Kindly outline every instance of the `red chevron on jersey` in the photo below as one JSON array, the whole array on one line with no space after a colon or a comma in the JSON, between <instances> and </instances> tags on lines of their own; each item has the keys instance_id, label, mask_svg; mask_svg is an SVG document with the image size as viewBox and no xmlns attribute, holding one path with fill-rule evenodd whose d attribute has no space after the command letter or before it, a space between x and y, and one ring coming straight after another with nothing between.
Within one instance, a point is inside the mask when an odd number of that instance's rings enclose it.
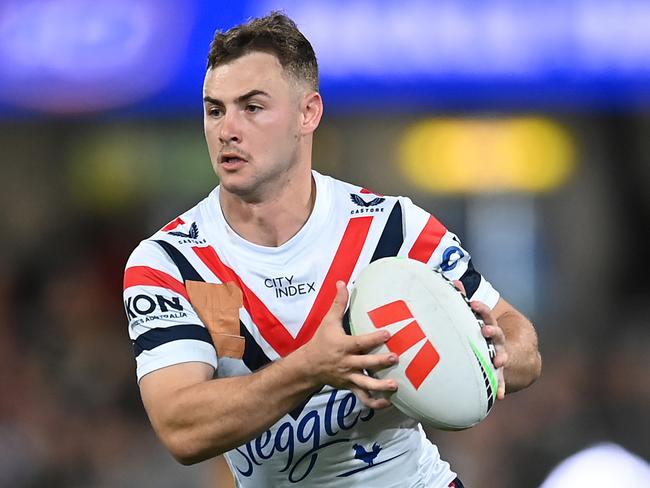
<instances>
[{"instance_id":1,"label":"red chevron on jersey","mask_svg":"<svg viewBox=\"0 0 650 488\"><path fill-rule=\"evenodd\" d=\"M378 193L370 190L366 188L362 188L359 192L359 193L364 194L374 194L380 196L385 196L383 195Z\"/></svg>"},{"instance_id":2,"label":"red chevron on jersey","mask_svg":"<svg viewBox=\"0 0 650 488\"><path fill-rule=\"evenodd\" d=\"M185 222L179 217L178 217L164 226L161 230L165 232L171 231L172 230L179 226L184 224Z\"/></svg>"},{"instance_id":3,"label":"red chevron on jersey","mask_svg":"<svg viewBox=\"0 0 650 488\"><path fill-rule=\"evenodd\" d=\"M408 254L408 257L422 262L427 263L446 232L446 228L435 218L430 215L428 220Z\"/></svg>"},{"instance_id":4,"label":"red chevron on jersey","mask_svg":"<svg viewBox=\"0 0 650 488\"><path fill-rule=\"evenodd\" d=\"M332 304L336 294L336 281L342 280L347 284L356 265L367 238L373 216L367 216L350 220L317 297L311 310L303 325L297 338L301 346L311 338Z\"/></svg>"},{"instance_id":5,"label":"red chevron on jersey","mask_svg":"<svg viewBox=\"0 0 650 488\"><path fill-rule=\"evenodd\" d=\"M223 263L212 246L200 247L196 246L192 248L197 255L222 282L234 281L243 292L243 304L263 337L281 356L285 356L305 343L311 338L330 307L336 294L335 282L339 280L348 282L356 265L366 240L373 217L369 216L350 220L319 292L311 309L296 338L292 337L285 327L268 309L252 290L246 286L238 275L230 268Z\"/></svg>"},{"instance_id":6,"label":"red chevron on jersey","mask_svg":"<svg viewBox=\"0 0 650 488\"><path fill-rule=\"evenodd\" d=\"M184 284L170 275L166 273L147 266L132 266L126 269L124 276L124 289L136 286L155 286L169 289L179 294L189 300Z\"/></svg>"},{"instance_id":7,"label":"red chevron on jersey","mask_svg":"<svg viewBox=\"0 0 650 488\"><path fill-rule=\"evenodd\" d=\"M247 287L239 276L229 267L223 263L212 246L200 247L196 246L192 248L195 253L218 278L222 283L235 282L243 292L243 306L248 312L261 334L274 349L282 356L289 354L293 349L293 338L282 324L268 309L252 290Z\"/></svg>"}]
</instances>

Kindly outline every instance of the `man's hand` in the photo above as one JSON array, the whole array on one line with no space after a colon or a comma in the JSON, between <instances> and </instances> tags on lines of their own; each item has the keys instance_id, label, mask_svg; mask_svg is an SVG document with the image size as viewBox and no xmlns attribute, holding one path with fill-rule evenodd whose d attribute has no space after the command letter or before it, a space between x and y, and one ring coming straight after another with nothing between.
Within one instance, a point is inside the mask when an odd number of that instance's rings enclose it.
<instances>
[{"instance_id":1,"label":"man's hand","mask_svg":"<svg viewBox=\"0 0 650 488\"><path fill-rule=\"evenodd\" d=\"M484 337L491 339L496 351L495 357L492 362L497 370L498 385L497 392L497 399L502 400L505 396L505 382L503 370L508 359L508 356L505 347L506 340L505 335L492 314L492 310L483 303L478 301L471 301L470 305L473 311L480 316L484 324L481 330ZM466 292L464 286L461 281L455 280L452 284L466 297Z\"/></svg>"},{"instance_id":2,"label":"man's hand","mask_svg":"<svg viewBox=\"0 0 650 488\"><path fill-rule=\"evenodd\" d=\"M514 392L527 387L538 378L541 373L541 357L538 350L537 335L531 322L501 297L493 309L478 301L471 301L470 305L473 311L480 316L485 325L481 328L483 336L490 339L495 347L496 354L493 363L497 369L498 379L497 400L503 400L507 392ZM453 281L456 288L466 296L464 287L460 281Z\"/></svg>"},{"instance_id":3,"label":"man's hand","mask_svg":"<svg viewBox=\"0 0 650 488\"><path fill-rule=\"evenodd\" d=\"M397 383L391 379L380 380L367 375L364 370L377 370L396 364L399 358L395 353L368 354L368 352L386 342L391 335L385 330L357 336L348 336L343 329L342 320L348 301L348 293L344 281L336 282L337 292L332 305L313 337L304 347L310 362L310 371L319 383L353 391L366 406L375 409L387 408L392 403L386 398L375 398L370 395L370 391L385 392L391 393L397 390Z\"/></svg>"},{"instance_id":4,"label":"man's hand","mask_svg":"<svg viewBox=\"0 0 650 488\"><path fill-rule=\"evenodd\" d=\"M506 350L506 338L504 332L499 326L490 308L484 303L477 301L471 301L470 305L473 311L481 317L485 325L481 329L482 335L491 340L495 348L496 353L492 363L497 369L498 380L497 399L500 400L504 399L506 387L504 376L504 368L508 361L508 354Z\"/></svg>"}]
</instances>

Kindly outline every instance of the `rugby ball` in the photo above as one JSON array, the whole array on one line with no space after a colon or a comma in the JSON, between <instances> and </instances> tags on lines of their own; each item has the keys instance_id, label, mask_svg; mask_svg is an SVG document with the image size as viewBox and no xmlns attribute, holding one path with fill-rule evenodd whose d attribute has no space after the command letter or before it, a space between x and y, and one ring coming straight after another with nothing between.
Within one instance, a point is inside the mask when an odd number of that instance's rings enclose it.
<instances>
[{"instance_id":1,"label":"rugby ball","mask_svg":"<svg viewBox=\"0 0 650 488\"><path fill-rule=\"evenodd\" d=\"M385 328L391 332L390 340L372 352L382 353L392 351L400 357L397 365L370 373L379 378L393 378L398 384L398 390L390 396L391 402L405 414L431 427L446 430L461 430L474 426L488 415L496 397L497 387L497 374L492 362L494 347L481 333L482 322L470 308L468 300L440 273L432 270L418 260L390 257L377 260L362 270L352 288L350 306L350 328L353 335L365 334Z\"/></svg>"}]
</instances>

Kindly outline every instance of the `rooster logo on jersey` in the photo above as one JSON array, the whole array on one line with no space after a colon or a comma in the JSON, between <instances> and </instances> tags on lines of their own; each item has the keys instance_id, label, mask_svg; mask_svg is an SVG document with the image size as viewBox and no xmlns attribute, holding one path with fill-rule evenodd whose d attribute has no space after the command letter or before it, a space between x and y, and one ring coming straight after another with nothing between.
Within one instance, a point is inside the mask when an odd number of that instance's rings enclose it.
<instances>
[{"instance_id":1,"label":"rooster logo on jersey","mask_svg":"<svg viewBox=\"0 0 650 488\"><path fill-rule=\"evenodd\" d=\"M374 465L374 460L382 449L378 443L374 443L371 450L367 451L362 445L356 443L352 446L355 453L354 459L359 459L366 463L369 467Z\"/></svg>"}]
</instances>

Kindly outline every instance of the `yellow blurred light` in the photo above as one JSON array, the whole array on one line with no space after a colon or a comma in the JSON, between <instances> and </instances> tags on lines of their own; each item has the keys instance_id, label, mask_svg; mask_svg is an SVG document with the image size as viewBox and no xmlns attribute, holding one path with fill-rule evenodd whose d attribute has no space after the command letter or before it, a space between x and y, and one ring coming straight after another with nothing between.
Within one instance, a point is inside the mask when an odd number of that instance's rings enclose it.
<instances>
[{"instance_id":1,"label":"yellow blurred light","mask_svg":"<svg viewBox=\"0 0 650 488\"><path fill-rule=\"evenodd\" d=\"M575 144L565 129L551 120L533 117L496 119L443 119L420 121L408 127L399 142L397 159L400 169L410 183L421 189L435 193L471 193L516 191L533 192L544 192L557 188L569 179L575 167Z\"/></svg>"}]
</instances>

